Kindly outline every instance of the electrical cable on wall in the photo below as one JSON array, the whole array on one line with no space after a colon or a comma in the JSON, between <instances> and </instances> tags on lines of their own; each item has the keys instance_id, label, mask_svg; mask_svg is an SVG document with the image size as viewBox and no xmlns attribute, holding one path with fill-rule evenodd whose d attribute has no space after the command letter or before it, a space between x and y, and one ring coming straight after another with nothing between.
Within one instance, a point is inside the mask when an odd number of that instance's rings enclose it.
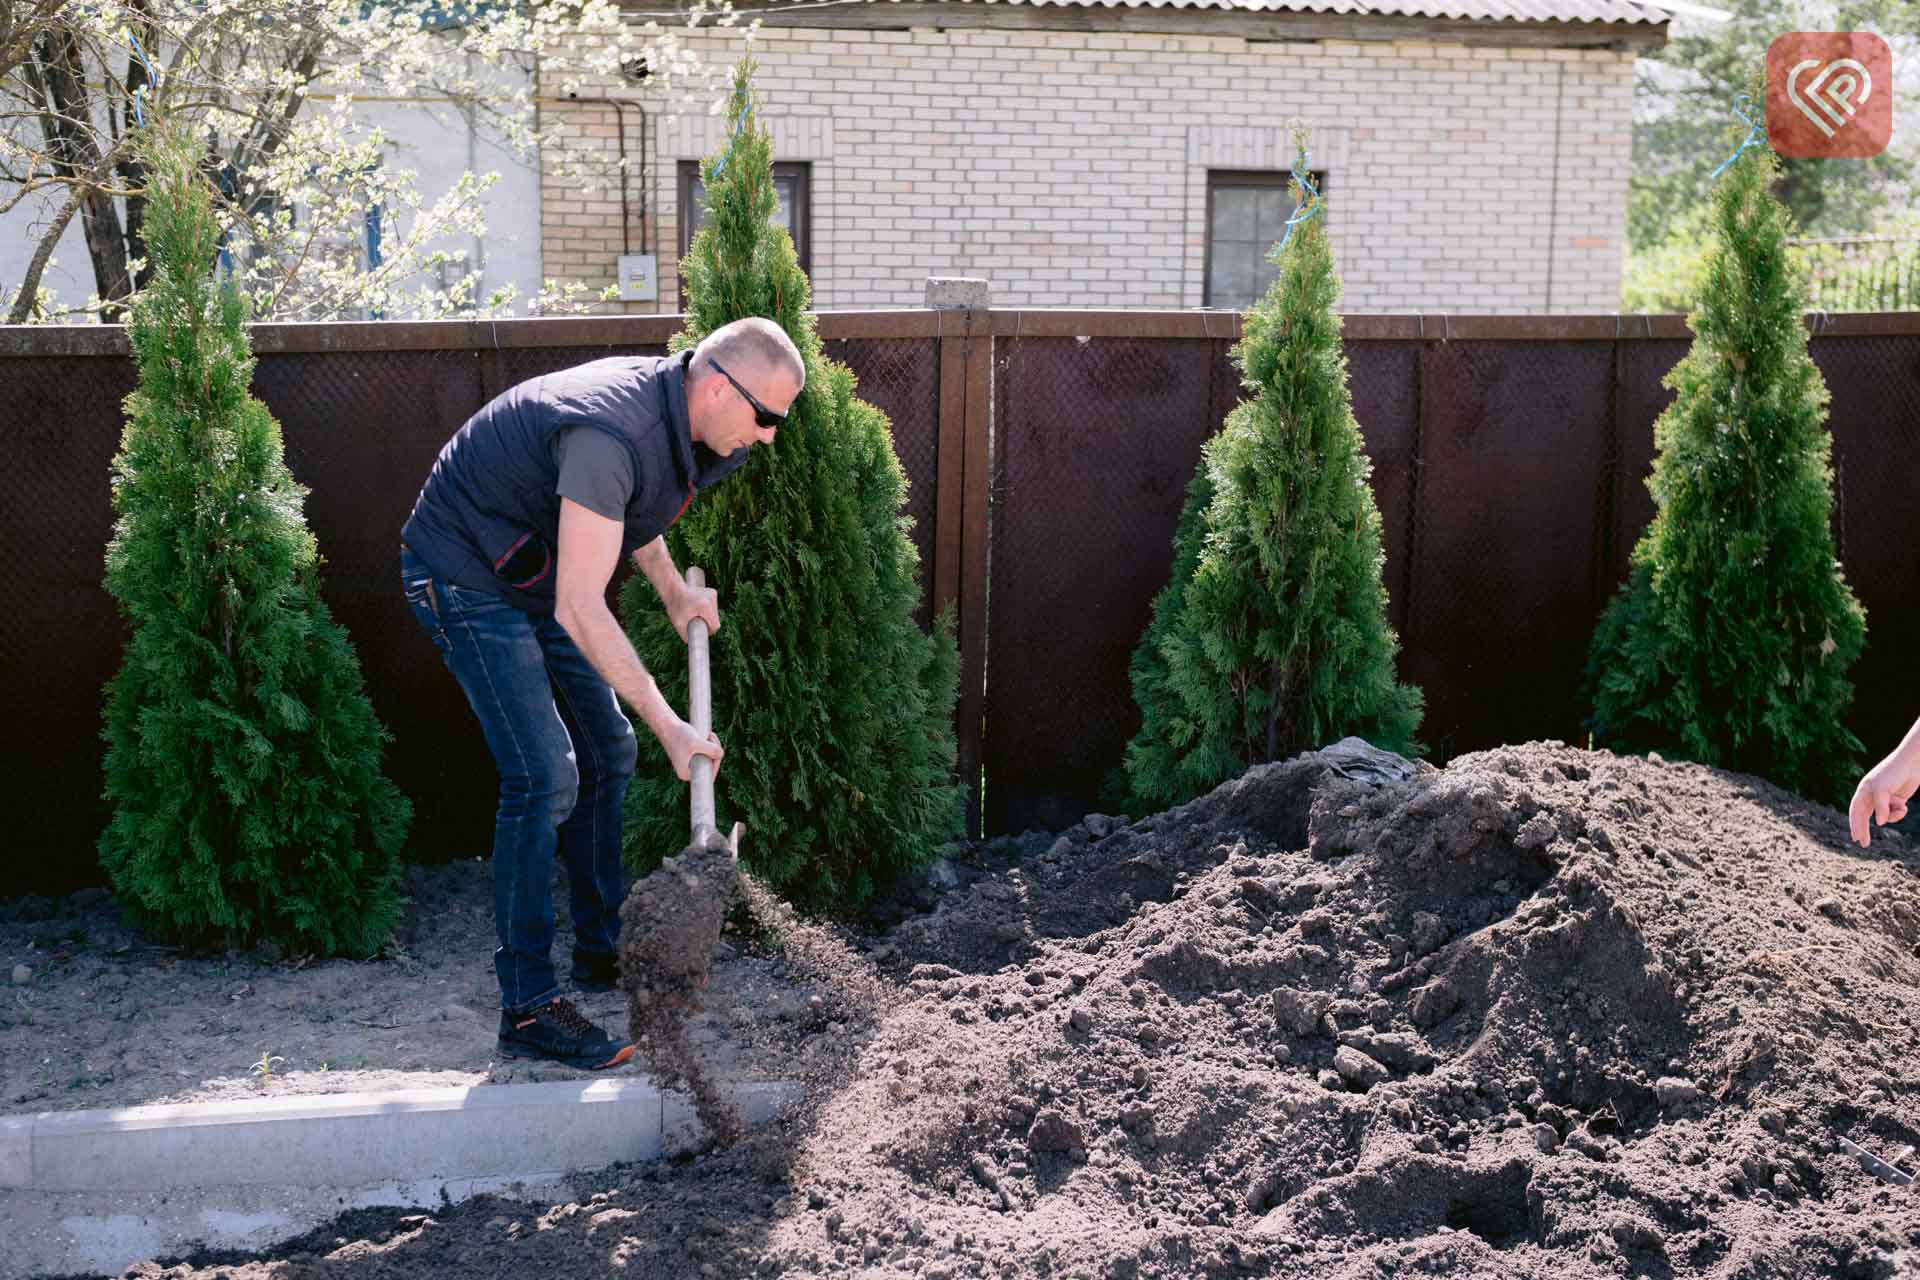
<instances>
[{"instance_id":1,"label":"electrical cable on wall","mask_svg":"<svg viewBox=\"0 0 1920 1280\"><path fill-rule=\"evenodd\" d=\"M620 174L619 187L622 221L622 254L631 254L631 216L629 202L628 157L626 139L627 130L625 108L630 106L640 111L642 124L642 155L641 159L642 187L643 252L646 251L644 222L646 213L645 200L645 140L646 114L639 104L606 97L582 97L577 94L568 94L568 100L581 105L603 105L613 108L619 123L616 132Z\"/></svg>"}]
</instances>

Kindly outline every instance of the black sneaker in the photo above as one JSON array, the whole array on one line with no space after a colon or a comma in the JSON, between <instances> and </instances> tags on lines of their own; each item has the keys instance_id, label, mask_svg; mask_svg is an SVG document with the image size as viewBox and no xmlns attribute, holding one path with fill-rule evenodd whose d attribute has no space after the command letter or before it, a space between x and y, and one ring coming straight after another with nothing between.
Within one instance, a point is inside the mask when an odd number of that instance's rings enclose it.
<instances>
[{"instance_id":1,"label":"black sneaker","mask_svg":"<svg viewBox=\"0 0 1920 1280\"><path fill-rule=\"evenodd\" d=\"M577 952L574 957L570 975L574 989L584 993L595 994L609 993L618 989L619 976L617 955L609 953Z\"/></svg>"},{"instance_id":2,"label":"black sneaker","mask_svg":"<svg viewBox=\"0 0 1920 1280\"><path fill-rule=\"evenodd\" d=\"M498 1048L503 1057L545 1059L588 1070L608 1068L626 1062L634 1052L633 1044L613 1039L579 1012L567 999L558 997L542 1007L519 1014L503 1011L499 1025Z\"/></svg>"}]
</instances>

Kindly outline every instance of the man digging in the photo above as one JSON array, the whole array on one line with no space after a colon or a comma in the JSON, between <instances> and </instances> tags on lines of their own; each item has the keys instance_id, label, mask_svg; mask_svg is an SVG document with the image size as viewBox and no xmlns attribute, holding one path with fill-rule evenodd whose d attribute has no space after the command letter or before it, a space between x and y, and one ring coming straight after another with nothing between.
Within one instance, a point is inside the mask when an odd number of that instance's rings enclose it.
<instances>
[{"instance_id":1,"label":"man digging","mask_svg":"<svg viewBox=\"0 0 1920 1280\"><path fill-rule=\"evenodd\" d=\"M663 533L704 489L744 463L751 445L770 443L805 381L804 365L791 339L772 321L748 317L715 330L692 351L677 356L607 358L523 382L479 409L443 448L402 531L401 576L407 602L473 707L500 776L493 860L500 1054L599 1069L625 1062L634 1048L593 1024L561 993L554 964L552 882L556 848L567 865L575 942L570 975L576 991L609 993L619 984L616 953L625 883L621 858L623 799L638 758L636 736L621 701L648 726L683 782L695 755L723 758L718 738L700 735L667 704L606 603L606 589L621 556L630 555L658 593L683 641L692 618L719 627L716 592L689 587L666 550Z\"/></svg>"}]
</instances>

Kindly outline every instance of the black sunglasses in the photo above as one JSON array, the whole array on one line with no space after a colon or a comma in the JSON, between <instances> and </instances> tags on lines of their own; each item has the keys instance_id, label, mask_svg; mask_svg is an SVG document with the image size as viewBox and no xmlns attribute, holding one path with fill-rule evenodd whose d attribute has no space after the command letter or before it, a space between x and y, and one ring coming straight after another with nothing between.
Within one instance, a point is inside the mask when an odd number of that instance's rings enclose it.
<instances>
[{"instance_id":1,"label":"black sunglasses","mask_svg":"<svg viewBox=\"0 0 1920 1280\"><path fill-rule=\"evenodd\" d=\"M721 365L710 357L709 364L724 377L744 398L754 411L756 424L763 428L778 428L786 425L787 419L785 414L775 412L765 406Z\"/></svg>"}]
</instances>

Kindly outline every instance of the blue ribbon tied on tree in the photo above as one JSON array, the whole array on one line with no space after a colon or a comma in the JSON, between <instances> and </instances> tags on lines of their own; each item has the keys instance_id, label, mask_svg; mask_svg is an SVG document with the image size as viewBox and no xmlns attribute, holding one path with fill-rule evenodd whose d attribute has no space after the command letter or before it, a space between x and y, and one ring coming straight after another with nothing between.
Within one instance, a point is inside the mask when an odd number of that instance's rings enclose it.
<instances>
[{"instance_id":1,"label":"blue ribbon tied on tree","mask_svg":"<svg viewBox=\"0 0 1920 1280\"><path fill-rule=\"evenodd\" d=\"M146 125L142 102L143 97L151 85L157 85L158 75L140 43L137 35L129 32L128 37L132 51L146 72L147 81L134 89L133 104L137 123L143 129Z\"/></svg>"},{"instance_id":2,"label":"blue ribbon tied on tree","mask_svg":"<svg viewBox=\"0 0 1920 1280\"><path fill-rule=\"evenodd\" d=\"M716 162L709 180L718 179L730 157L731 151L738 141L744 129L746 121L752 110L752 100L748 98L738 116L735 129L726 149Z\"/></svg>"},{"instance_id":3,"label":"blue ribbon tied on tree","mask_svg":"<svg viewBox=\"0 0 1920 1280\"><path fill-rule=\"evenodd\" d=\"M1743 109L1743 104L1751 104L1750 95L1742 94L1736 98L1732 111L1749 125L1749 131L1738 147L1711 175L1710 181L1717 180L1739 157L1745 150L1759 142L1764 136L1764 127Z\"/></svg>"},{"instance_id":4,"label":"blue ribbon tied on tree","mask_svg":"<svg viewBox=\"0 0 1920 1280\"><path fill-rule=\"evenodd\" d=\"M1284 250L1292 235L1295 227L1307 221L1320 211L1320 194L1313 185L1308 167L1310 163L1310 151L1303 149L1299 159L1291 169L1292 175L1300 185L1304 195L1285 225L1285 232L1277 250Z\"/></svg>"}]
</instances>

